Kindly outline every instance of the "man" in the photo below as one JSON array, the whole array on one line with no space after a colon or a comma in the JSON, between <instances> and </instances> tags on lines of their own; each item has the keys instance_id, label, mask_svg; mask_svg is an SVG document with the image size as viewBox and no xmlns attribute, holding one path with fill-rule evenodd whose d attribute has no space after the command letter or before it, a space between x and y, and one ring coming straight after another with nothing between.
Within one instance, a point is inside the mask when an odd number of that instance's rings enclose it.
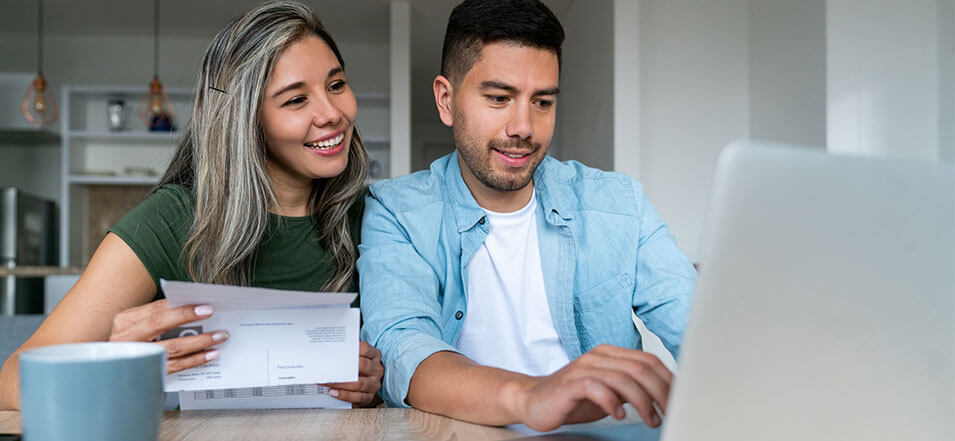
<instances>
[{"instance_id":1,"label":"man","mask_svg":"<svg viewBox=\"0 0 955 441\"><path fill-rule=\"evenodd\" d=\"M537 0L468 0L453 9L447 28L441 72L432 85L442 123L452 127L457 151L432 163L430 170L374 185L366 202L359 262L364 322L363 337L381 350L386 368L382 396L391 405L413 407L467 421L496 425L523 423L537 430L549 430L566 423L590 421L607 415L624 418L623 403L630 402L650 426L658 426L665 407L672 375L656 356L640 351L641 341L630 316L633 310L676 356L696 273L646 198L639 183L623 175L588 168L576 162L562 163L546 155L554 131L563 29L553 13Z\"/></svg>"}]
</instances>

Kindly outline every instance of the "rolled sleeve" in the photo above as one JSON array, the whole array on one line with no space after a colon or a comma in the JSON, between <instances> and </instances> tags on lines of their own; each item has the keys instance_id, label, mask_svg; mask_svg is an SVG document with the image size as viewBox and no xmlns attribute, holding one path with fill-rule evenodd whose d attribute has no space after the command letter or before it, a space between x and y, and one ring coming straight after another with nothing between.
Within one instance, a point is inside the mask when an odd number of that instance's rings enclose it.
<instances>
[{"instance_id":1,"label":"rolled sleeve","mask_svg":"<svg viewBox=\"0 0 955 441\"><path fill-rule=\"evenodd\" d=\"M366 198L362 229L362 243L359 247L360 257L357 264L360 277L361 307L363 316L362 339L381 350L385 371L381 395L389 406L408 407L406 401L412 376L420 363L437 351L457 351L442 339L441 306L438 299L439 281L433 269L415 249L406 230L401 224L397 215L376 197L373 190Z\"/></svg>"}]
</instances>

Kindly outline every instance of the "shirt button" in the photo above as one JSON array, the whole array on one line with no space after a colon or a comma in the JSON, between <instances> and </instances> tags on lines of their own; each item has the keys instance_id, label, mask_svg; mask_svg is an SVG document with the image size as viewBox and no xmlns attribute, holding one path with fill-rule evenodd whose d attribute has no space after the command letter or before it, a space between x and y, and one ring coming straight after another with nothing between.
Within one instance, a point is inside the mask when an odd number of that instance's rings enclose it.
<instances>
[{"instance_id":1,"label":"shirt button","mask_svg":"<svg viewBox=\"0 0 955 441\"><path fill-rule=\"evenodd\" d=\"M455 317L457 320L461 320L463 316L463 312L461 311L457 311L455 315Z\"/></svg>"},{"instance_id":2,"label":"shirt button","mask_svg":"<svg viewBox=\"0 0 955 441\"><path fill-rule=\"evenodd\" d=\"M478 223L482 225L485 224L485 217L483 217L478 220Z\"/></svg>"}]
</instances>

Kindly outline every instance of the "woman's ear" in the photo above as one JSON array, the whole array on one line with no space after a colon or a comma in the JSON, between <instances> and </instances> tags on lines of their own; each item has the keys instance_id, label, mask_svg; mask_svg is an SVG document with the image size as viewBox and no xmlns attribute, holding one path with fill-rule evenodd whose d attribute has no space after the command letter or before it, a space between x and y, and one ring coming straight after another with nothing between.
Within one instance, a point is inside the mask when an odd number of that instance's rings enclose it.
<instances>
[{"instance_id":1,"label":"woman's ear","mask_svg":"<svg viewBox=\"0 0 955 441\"><path fill-rule=\"evenodd\" d=\"M453 127L453 108L452 103L453 87L449 79L439 74L434 80L433 85L433 90L436 104L442 123L449 127Z\"/></svg>"}]
</instances>

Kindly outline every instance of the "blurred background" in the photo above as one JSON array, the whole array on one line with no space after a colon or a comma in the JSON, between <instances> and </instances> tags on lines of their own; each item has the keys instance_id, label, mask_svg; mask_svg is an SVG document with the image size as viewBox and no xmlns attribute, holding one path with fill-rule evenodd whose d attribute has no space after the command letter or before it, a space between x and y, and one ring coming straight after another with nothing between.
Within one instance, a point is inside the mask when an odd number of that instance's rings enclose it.
<instances>
[{"instance_id":1,"label":"blurred background","mask_svg":"<svg viewBox=\"0 0 955 441\"><path fill-rule=\"evenodd\" d=\"M557 129L551 155L638 177L685 252L694 260L717 154L734 138L756 138L800 144L839 153L955 161L955 66L953 59L955 0L546 0L566 29ZM13 187L19 196L3 207L15 225L4 248L35 251L4 251L5 266L70 266L31 277L35 280L65 275L68 289L108 227L146 193L167 165L179 132L138 115L149 102L150 81L159 74L175 128L185 126L199 60L215 31L258 0L158 0L94 0L44 0L41 20L38 0L0 1L0 187ZM444 26L455 1L433 0L306 1L320 15L345 56L347 75L359 99L359 126L369 145L374 180L425 169L433 159L454 150L450 130L438 121L430 85L439 68ZM58 106L58 118L46 125L29 124L22 114L20 105L38 73L40 52L47 91ZM9 269L3 287L16 279ZM35 302L19 309L40 308Z\"/></svg>"}]
</instances>

